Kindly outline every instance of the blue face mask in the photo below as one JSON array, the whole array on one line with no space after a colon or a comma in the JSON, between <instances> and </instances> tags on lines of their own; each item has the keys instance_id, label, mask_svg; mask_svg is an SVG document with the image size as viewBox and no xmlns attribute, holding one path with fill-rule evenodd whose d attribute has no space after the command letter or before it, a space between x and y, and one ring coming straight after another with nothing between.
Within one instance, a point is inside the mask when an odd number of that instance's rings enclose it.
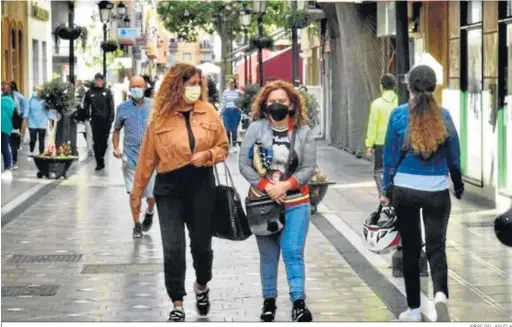
<instances>
[{"instance_id":1,"label":"blue face mask","mask_svg":"<svg viewBox=\"0 0 512 327\"><path fill-rule=\"evenodd\" d=\"M144 95L143 89L141 88L131 88L130 91L131 95L134 100L140 100Z\"/></svg>"}]
</instances>

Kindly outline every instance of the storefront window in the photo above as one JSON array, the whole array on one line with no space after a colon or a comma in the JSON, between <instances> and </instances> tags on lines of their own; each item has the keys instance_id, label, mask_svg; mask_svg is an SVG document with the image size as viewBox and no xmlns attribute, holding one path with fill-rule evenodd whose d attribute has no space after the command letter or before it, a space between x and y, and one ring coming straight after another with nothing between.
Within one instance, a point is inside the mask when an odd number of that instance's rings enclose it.
<instances>
[{"instance_id":1,"label":"storefront window","mask_svg":"<svg viewBox=\"0 0 512 327\"><path fill-rule=\"evenodd\" d=\"M461 18L461 71L461 87L465 96L465 107L462 114L465 116L465 125L460 127L466 136L464 142L465 161L464 174L471 183L477 186L483 186L483 130L484 122L482 101L483 81L483 43L482 20L482 1L461 1L461 13L463 14Z\"/></svg>"},{"instance_id":2,"label":"storefront window","mask_svg":"<svg viewBox=\"0 0 512 327\"><path fill-rule=\"evenodd\" d=\"M511 17L512 15L512 1L508 0L510 1L507 1L506 14L507 17Z\"/></svg>"},{"instance_id":3,"label":"storefront window","mask_svg":"<svg viewBox=\"0 0 512 327\"><path fill-rule=\"evenodd\" d=\"M18 45L17 49L18 67L18 73L16 81L18 82L19 91L23 93L24 89L24 86L22 82L23 78L23 59L24 61L23 52L23 35L22 31L18 31Z\"/></svg>"},{"instance_id":4,"label":"storefront window","mask_svg":"<svg viewBox=\"0 0 512 327\"><path fill-rule=\"evenodd\" d=\"M48 81L48 62L47 47L47 43L48 42L44 41L42 43L42 81L43 83Z\"/></svg>"},{"instance_id":5,"label":"storefront window","mask_svg":"<svg viewBox=\"0 0 512 327\"><path fill-rule=\"evenodd\" d=\"M466 22L468 25L482 22L482 1L468 1L467 4L467 10L466 14L467 20Z\"/></svg>"},{"instance_id":6,"label":"storefront window","mask_svg":"<svg viewBox=\"0 0 512 327\"><path fill-rule=\"evenodd\" d=\"M16 43L17 45L16 38L16 33L14 29L11 29L11 59L12 57L11 64L11 69L10 67L11 73L11 77L9 77L13 80L17 80L18 74L17 55L17 51Z\"/></svg>"}]
</instances>

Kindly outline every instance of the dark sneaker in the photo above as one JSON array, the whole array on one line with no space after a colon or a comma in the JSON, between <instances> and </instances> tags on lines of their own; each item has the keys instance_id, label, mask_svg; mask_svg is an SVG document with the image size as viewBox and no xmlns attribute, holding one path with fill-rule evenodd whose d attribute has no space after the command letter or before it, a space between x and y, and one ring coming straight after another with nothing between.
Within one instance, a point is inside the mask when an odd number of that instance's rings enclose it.
<instances>
[{"instance_id":1,"label":"dark sneaker","mask_svg":"<svg viewBox=\"0 0 512 327\"><path fill-rule=\"evenodd\" d=\"M167 321L174 322L184 322L185 320L185 313L183 309L181 308L175 308L170 312L169 316L169 320Z\"/></svg>"},{"instance_id":2,"label":"dark sneaker","mask_svg":"<svg viewBox=\"0 0 512 327\"><path fill-rule=\"evenodd\" d=\"M151 213L146 212L145 215L145 217L142 223L142 228L143 232L148 232L151 228L153 223L153 219L154 213L155 212Z\"/></svg>"},{"instance_id":3,"label":"dark sneaker","mask_svg":"<svg viewBox=\"0 0 512 327\"><path fill-rule=\"evenodd\" d=\"M206 316L209 312L210 308L209 293L209 288L208 288L203 291L198 291L200 290L195 289L196 297L196 305L197 311L200 316Z\"/></svg>"},{"instance_id":4,"label":"dark sneaker","mask_svg":"<svg viewBox=\"0 0 512 327\"><path fill-rule=\"evenodd\" d=\"M269 298L264 300L264 302L261 315L260 316L260 320L263 322L273 322L275 319L275 315L277 307L276 307L274 298Z\"/></svg>"},{"instance_id":5,"label":"dark sneaker","mask_svg":"<svg viewBox=\"0 0 512 327\"><path fill-rule=\"evenodd\" d=\"M142 233L142 225L140 223L136 223L133 229L133 238L141 238L143 234Z\"/></svg>"},{"instance_id":6,"label":"dark sneaker","mask_svg":"<svg viewBox=\"0 0 512 327\"><path fill-rule=\"evenodd\" d=\"M104 169L105 167L105 165L103 164L98 164L95 169L96 171L100 171Z\"/></svg>"},{"instance_id":7,"label":"dark sneaker","mask_svg":"<svg viewBox=\"0 0 512 327\"><path fill-rule=\"evenodd\" d=\"M311 313L305 304L304 300L296 300L294 303L292 311L292 320L295 322L311 322L312 320L312 315Z\"/></svg>"}]
</instances>

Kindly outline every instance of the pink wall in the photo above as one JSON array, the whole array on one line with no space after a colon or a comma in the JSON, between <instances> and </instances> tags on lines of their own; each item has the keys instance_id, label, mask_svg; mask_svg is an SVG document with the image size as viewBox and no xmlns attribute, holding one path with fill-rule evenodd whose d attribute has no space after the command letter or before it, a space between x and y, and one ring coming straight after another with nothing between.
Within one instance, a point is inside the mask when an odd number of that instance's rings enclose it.
<instances>
[{"instance_id":1,"label":"pink wall","mask_svg":"<svg viewBox=\"0 0 512 327\"><path fill-rule=\"evenodd\" d=\"M265 49L263 52L263 59L264 81L265 83L268 78L276 78L292 82L293 75L292 68L292 52L290 47L288 50L276 55L269 50ZM257 53L254 53L252 57L252 79L254 84L258 84L258 70ZM239 86L242 88L245 84L244 65L244 61L243 61L235 67L239 77ZM299 78L301 82L303 80L302 63L302 58L299 58ZM250 65L248 69L251 69Z\"/></svg>"},{"instance_id":2,"label":"pink wall","mask_svg":"<svg viewBox=\"0 0 512 327\"><path fill-rule=\"evenodd\" d=\"M253 85L258 83L257 67L258 69L258 53L254 52L252 55L252 62L249 59L249 55L247 58L248 66L248 70L252 69L252 81ZM242 88L245 84L244 59L238 64L235 70L239 77L238 86ZM272 57L272 51L268 50L269 49L264 49L262 54L263 56L263 61L264 61ZM252 67L248 64L251 62ZM251 76L249 73L248 76ZM248 83L251 83L249 80Z\"/></svg>"}]
</instances>

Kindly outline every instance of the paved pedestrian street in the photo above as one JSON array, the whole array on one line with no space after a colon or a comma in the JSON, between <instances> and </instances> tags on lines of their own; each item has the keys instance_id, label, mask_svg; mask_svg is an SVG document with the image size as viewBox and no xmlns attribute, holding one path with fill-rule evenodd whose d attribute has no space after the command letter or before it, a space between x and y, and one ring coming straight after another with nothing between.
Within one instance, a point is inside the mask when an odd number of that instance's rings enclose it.
<instances>
[{"instance_id":1,"label":"paved pedestrian street","mask_svg":"<svg viewBox=\"0 0 512 327\"><path fill-rule=\"evenodd\" d=\"M161 240L157 221L150 232L138 241L131 238L132 224L119 161L110 160L106 172L96 173L92 163L32 204L2 228L2 322L21 321L166 321L171 305L164 286ZM317 228L311 224L306 250L307 301L316 321L389 321L396 318L382 301L358 275ZM214 239L214 279L210 282L212 306L208 321L258 321L262 300L260 294L259 260L255 239L251 237L243 243ZM277 320L290 321L291 306L288 299L285 269L281 263L279 281L280 291ZM194 276L191 257L189 253L186 287L189 295L184 302L188 320L200 320L195 311L192 290ZM247 186L238 173L236 158L231 158L230 165L242 194L246 192Z\"/></svg>"},{"instance_id":2,"label":"paved pedestrian street","mask_svg":"<svg viewBox=\"0 0 512 327\"><path fill-rule=\"evenodd\" d=\"M132 223L119 161L109 159L106 172L95 172L93 163L81 162L74 175L42 194L36 193L32 202L25 202L2 218L2 321L166 321L171 305L164 287L161 241L157 218L151 231L138 241L131 238ZM391 276L391 255L376 255L366 250L361 240L361 223L376 206L376 192L372 177L372 164L320 142L318 150L318 165L330 180L338 183L330 188L316 215L312 217L306 248L307 301L316 321L391 321L406 307L403 279ZM447 249L449 269L450 314L453 321L512 321L512 251L497 242L491 224L497 212L468 198L462 202L454 200L448 233ZM194 279L191 255L187 256L188 267L186 284L189 295L184 301L188 321L258 321L261 303L258 253L255 240L253 236L242 243L214 239L214 277L211 283L212 310L207 319L197 317L192 290ZM281 262L279 278L278 321L291 321L285 269ZM426 320L434 321L430 277L422 279L422 310ZM229 165L239 192L246 195L248 185L238 172L236 154L229 159ZM33 183L49 183L46 179ZM219 166L222 181L223 167Z\"/></svg>"}]
</instances>

